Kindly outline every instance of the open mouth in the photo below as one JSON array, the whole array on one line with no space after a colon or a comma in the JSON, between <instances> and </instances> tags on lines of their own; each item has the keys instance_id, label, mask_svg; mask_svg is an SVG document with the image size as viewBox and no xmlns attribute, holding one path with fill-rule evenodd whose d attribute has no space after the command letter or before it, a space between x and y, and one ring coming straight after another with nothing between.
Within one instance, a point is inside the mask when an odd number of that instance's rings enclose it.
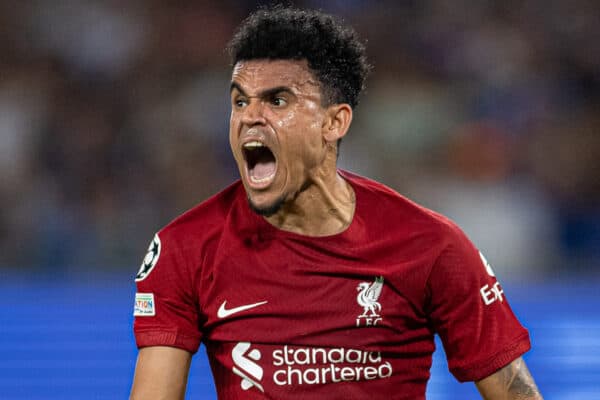
<instances>
[{"instance_id":1,"label":"open mouth","mask_svg":"<svg viewBox=\"0 0 600 400\"><path fill-rule=\"evenodd\" d=\"M259 186L265 186L274 178L276 171L276 160L274 155L270 149L260 141L251 141L243 145L243 153L246 161L248 177L251 182Z\"/></svg>"}]
</instances>

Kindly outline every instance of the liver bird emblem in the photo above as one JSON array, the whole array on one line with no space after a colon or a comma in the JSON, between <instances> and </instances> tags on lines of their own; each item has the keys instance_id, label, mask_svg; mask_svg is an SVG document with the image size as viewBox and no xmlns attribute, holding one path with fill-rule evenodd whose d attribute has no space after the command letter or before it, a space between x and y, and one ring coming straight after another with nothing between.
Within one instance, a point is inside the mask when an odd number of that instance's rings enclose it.
<instances>
[{"instance_id":1,"label":"liver bird emblem","mask_svg":"<svg viewBox=\"0 0 600 400\"><path fill-rule=\"evenodd\" d=\"M376 317L380 315L378 313L381 309L381 304L377 301L382 291L384 278L380 276L375 278L374 282L370 284L367 282L361 282L357 287L358 294L357 299L358 304L363 307L364 311L359 317Z\"/></svg>"}]
</instances>

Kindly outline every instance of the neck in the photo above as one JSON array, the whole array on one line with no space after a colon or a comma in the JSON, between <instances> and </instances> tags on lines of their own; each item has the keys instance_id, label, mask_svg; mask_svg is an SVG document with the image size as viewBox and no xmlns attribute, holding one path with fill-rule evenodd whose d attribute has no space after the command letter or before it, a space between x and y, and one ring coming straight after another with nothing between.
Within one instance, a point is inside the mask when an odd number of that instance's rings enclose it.
<instances>
[{"instance_id":1,"label":"neck","mask_svg":"<svg viewBox=\"0 0 600 400\"><path fill-rule=\"evenodd\" d=\"M350 184L338 174L335 165L330 173L321 171L313 174L306 188L297 194L292 201L286 202L276 214L264 218L270 223L280 229L308 236L328 236L342 232L349 226L353 219L355 208L355 197L354 192Z\"/></svg>"}]
</instances>

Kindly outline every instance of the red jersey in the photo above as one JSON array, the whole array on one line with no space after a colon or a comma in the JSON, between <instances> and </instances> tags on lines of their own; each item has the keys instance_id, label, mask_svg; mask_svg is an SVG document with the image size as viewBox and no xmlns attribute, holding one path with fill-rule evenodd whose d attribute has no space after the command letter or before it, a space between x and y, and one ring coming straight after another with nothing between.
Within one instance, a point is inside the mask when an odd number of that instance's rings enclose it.
<instances>
[{"instance_id":1,"label":"red jersey","mask_svg":"<svg viewBox=\"0 0 600 400\"><path fill-rule=\"evenodd\" d=\"M340 172L355 190L356 206L353 220L345 232L325 237L309 237L277 229L250 210L244 189L239 181L172 222L155 236L136 279L137 283L134 329L138 347L164 345L196 352L201 342L205 343L219 399L424 399L434 348L434 334L441 336L450 370L459 381L472 381L486 377L529 350L529 335L516 319L489 264L455 224L444 217L419 206L379 183L345 172Z\"/></svg>"}]
</instances>

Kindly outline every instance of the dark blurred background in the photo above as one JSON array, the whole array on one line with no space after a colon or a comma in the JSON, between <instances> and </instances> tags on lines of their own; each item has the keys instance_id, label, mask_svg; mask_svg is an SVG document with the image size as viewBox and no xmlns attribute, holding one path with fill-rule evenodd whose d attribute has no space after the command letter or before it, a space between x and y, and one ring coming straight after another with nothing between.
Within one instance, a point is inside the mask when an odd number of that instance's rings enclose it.
<instances>
[{"instance_id":1,"label":"dark blurred background","mask_svg":"<svg viewBox=\"0 0 600 400\"><path fill-rule=\"evenodd\" d=\"M156 230L237 178L237 171L229 152L228 137L230 64L224 47L237 25L260 1L159 1L155 0L7 1L0 1L0 287L7 301L0 308L0 398L67 398L76 384L61 375L60 364L71 378L75 370L84 374L78 384L88 388L96 382L97 399L125 397L136 354L130 332L133 277ZM416 1L294 1L296 5L323 9L336 14L355 27L367 42L368 54L375 67L350 132L341 149L340 166L381 181L418 202L453 218L482 250L509 292L512 287L516 312L532 319L524 322L539 338L557 338L557 324L579 333L589 331L589 336L564 339L565 354L576 348L587 357L588 391L547 398L600 398L600 362L600 338L596 290L600 280L600 5L596 0ZM88 354L102 342L113 363L82 366L74 351ZM572 363L572 359L553 355L557 344L551 341L544 361L537 359L539 365ZM566 321L551 323L535 319L551 315L559 302ZM435 399L467 398L455 389L440 390ZM55 335L41 350L39 336ZM42 381L33 379L51 371L58 375ZM70 322L84 330L68 330ZM117 381L109 372L120 371Z\"/></svg>"}]
</instances>

